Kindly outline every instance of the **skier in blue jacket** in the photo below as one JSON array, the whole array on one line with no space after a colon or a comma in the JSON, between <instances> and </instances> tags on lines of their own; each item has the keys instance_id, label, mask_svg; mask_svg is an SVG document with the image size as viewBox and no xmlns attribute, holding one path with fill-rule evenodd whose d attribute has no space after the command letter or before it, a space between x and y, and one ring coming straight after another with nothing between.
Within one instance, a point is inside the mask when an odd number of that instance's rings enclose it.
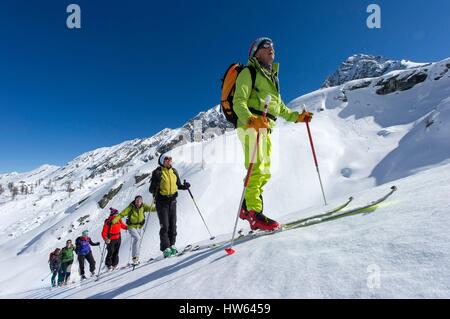
<instances>
[{"instance_id":1,"label":"skier in blue jacket","mask_svg":"<svg viewBox=\"0 0 450 319\"><path fill-rule=\"evenodd\" d=\"M82 280L86 279L85 274L84 268L85 260L87 260L89 264L89 269L92 277L95 273L95 261L92 253L91 246L100 246L100 242L94 243L88 235L88 230L84 230L82 233L82 236L78 237L75 242L76 247L75 250L78 256L79 267L80 275Z\"/></svg>"}]
</instances>

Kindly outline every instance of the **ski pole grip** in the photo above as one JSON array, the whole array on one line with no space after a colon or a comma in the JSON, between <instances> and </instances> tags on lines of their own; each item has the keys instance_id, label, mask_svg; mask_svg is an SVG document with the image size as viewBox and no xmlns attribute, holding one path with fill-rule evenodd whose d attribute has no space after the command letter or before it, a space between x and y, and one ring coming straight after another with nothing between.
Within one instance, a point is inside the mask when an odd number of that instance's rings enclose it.
<instances>
[{"instance_id":1,"label":"ski pole grip","mask_svg":"<svg viewBox=\"0 0 450 319\"><path fill-rule=\"evenodd\" d=\"M190 190L190 188L187 189L190 196L193 200L194 200L193 196ZM183 181L184 185L186 184L186 180Z\"/></svg>"}]
</instances>

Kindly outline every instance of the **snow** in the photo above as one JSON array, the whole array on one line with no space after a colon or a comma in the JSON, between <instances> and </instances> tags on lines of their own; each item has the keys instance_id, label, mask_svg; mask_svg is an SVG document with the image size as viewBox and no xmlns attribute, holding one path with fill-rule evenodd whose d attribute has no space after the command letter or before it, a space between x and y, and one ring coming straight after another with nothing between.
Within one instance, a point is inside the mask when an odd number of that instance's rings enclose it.
<instances>
[{"instance_id":1,"label":"snow","mask_svg":"<svg viewBox=\"0 0 450 319\"><path fill-rule=\"evenodd\" d=\"M42 288L6 296L25 298L252 298L445 298L449 296L450 290L446 282L450 261L449 249L450 235L447 229L450 217L447 213L450 205L446 197L449 191L450 165L446 165L397 181L398 192L374 212L348 217L330 222L259 238L236 245L236 254L229 256L220 248L194 253L144 266L132 272L128 269L109 274L97 282L89 282L73 286L52 291ZM389 185L383 185L376 188L355 194L354 206L367 202L385 193ZM371 268L380 270L379 289L367 285ZM318 211L323 211L323 207L319 206L291 214L288 219L308 216Z\"/></svg>"},{"instance_id":2,"label":"snow","mask_svg":"<svg viewBox=\"0 0 450 319\"><path fill-rule=\"evenodd\" d=\"M365 80L358 80L313 92L289 102L289 107L299 111L304 103L315 114L311 127L326 195L331 207L340 204L351 195L355 196L354 207L381 196L395 183L400 190L373 213L354 216L260 238L236 245L236 255L226 256L222 249L193 253L141 267L132 273L126 269L110 274L96 282L75 283L72 287L48 291L48 279L41 281L48 272L47 260L49 252L69 239L74 240L84 228L90 231L94 241L100 240L100 231L109 207L124 209L138 193L149 203L148 177L136 184L135 176L151 172L157 165L157 150L185 134L182 129L165 130L147 139L129 141L83 154L63 167L45 166L29 173L0 175L0 182L5 188L8 182L34 184L33 194L20 194L12 201L9 190L0 195L0 298L314 298L450 297L448 287L442 279L448 272L448 206L450 154L449 135L450 79L445 72L448 60L418 67L431 76L409 90L383 95L376 94L378 80L391 77L392 72L372 80L369 86L353 89L348 88ZM191 182L191 189L212 233L228 237L233 229L244 176L242 149L235 132L225 132L216 107L199 115L203 130L219 126L221 131L206 141L187 143L170 151L182 179ZM273 133L272 178L264 193L265 210L269 216L285 222L323 212L322 198L305 126L286 122L280 119ZM178 203L178 247L204 240L209 236L191 199L185 192L180 192ZM156 215L152 213L142 248L142 259L159 255L159 223ZM101 210L97 202L111 190L120 185L122 190ZM122 265L129 260L129 236L124 232L120 257ZM380 270L380 288L369 288L367 283L373 270ZM95 260L100 260L100 249L94 247ZM74 264L72 278L78 282L77 268ZM67 181L72 182L73 192L67 192ZM412 69L394 71L406 76ZM238 227L247 227L241 220Z\"/></svg>"}]
</instances>

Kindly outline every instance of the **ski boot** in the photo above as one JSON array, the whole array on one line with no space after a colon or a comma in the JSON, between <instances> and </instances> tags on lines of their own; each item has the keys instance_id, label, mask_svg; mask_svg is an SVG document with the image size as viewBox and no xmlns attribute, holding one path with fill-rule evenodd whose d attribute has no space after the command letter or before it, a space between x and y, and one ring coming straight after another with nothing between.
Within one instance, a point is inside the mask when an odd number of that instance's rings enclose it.
<instances>
[{"instance_id":1,"label":"ski boot","mask_svg":"<svg viewBox=\"0 0 450 319\"><path fill-rule=\"evenodd\" d=\"M81 275L81 281L86 280L87 279L85 275Z\"/></svg>"},{"instance_id":2,"label":"ski boot","mask_svg":"<svg viewBox=\"0 0 450 319\"><path fill-rule=\"evenodd\" d=\"M242 207L240 212L239 217L240 219L249 221L250 225L252 222L252 218L249 213L250 212L245 209L247 208Z\"/></svg>"},{"instance_id":3,"label":"ski boot","mask_svg":"<svg viewBox=\"0 0 450 319\"><path fill-rule=\"evenodd\" d=\"M133 257L132 260L132 266L136 266L140 264L139 257L135 256L137 257Z\"/></svg>"},{"instance_id":4,"label":"ski boot","mask_svg":"<svg viewBox=\"0 0 450 319\"><path fill-rule=\"evenodd\" d=\"M264 215L262 212L260 213L253 211L249 211L248 213L252 221L250 222L250 226L253 231L255 230L272 231L278 230L280 228L280 224Z\"/></svg>"},{"instance_id":5,"label":"ski boot","mask_svg":"<svg viewBox=\"0 0 450 319\"><path fill-rule=\"evenodd\" d=\"M250 226L252 230L257 230L253 228L255 223L254 219L254 215L255 214L251 215L248 209L247 208L246 201L244 198L243 203L240 211L239 218L243 220L247 220L250 224ZM262 195L260 195L260 198L262 203L262 207L264 208L264 203ZM262 213L263 210L260 212Z\"/></svg>"},{"instance_id":6,"label":"ski boot","mask_svg":"<svg viewBox=\"0 0 450 319\"><path fill-rule=\"evenodd\" d=\"M163 252L163 254L164 258L168 258L171 257L172 253L172 252L171 248L166 248Z\"/></svg>"},{"instance_id":7,"label":"ski boot","mask_svg":"<svg viewBox=\"0 0 450 319\"><path fill-rule=\"evenodd\" d=\"M178 252L175 246L172 246L170 247L171 251L171 255L173 256L177 254Z\"/></svg>"}]
</instances>

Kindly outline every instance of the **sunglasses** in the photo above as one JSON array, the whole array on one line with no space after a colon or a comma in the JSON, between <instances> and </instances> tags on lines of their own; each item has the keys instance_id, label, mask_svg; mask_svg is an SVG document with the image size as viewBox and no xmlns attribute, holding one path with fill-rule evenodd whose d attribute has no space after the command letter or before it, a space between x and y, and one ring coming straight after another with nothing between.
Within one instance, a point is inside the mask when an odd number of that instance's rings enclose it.
<instances>
[{"instance_id":1,"label":"sunglasses","mask_svg":"<svg viewBox=\"0 0 450 319\"><path fill-rule=\"evenodd\" d=\"M261 44L260 47L260 48L264 48L266 49L270 48L274 48L274 46L272 42L265 42Z\"/></svg>"},{"instance_id":2,"label":"sunglasses","mask_svg":"<svg viewBox=\"0 0 450 319\"><path fill-rule=\"evenodd\" d=\"M166 161L170 161L173 159L171 157L167 157L163 160Z\"/></svg>"}]
</instances>

